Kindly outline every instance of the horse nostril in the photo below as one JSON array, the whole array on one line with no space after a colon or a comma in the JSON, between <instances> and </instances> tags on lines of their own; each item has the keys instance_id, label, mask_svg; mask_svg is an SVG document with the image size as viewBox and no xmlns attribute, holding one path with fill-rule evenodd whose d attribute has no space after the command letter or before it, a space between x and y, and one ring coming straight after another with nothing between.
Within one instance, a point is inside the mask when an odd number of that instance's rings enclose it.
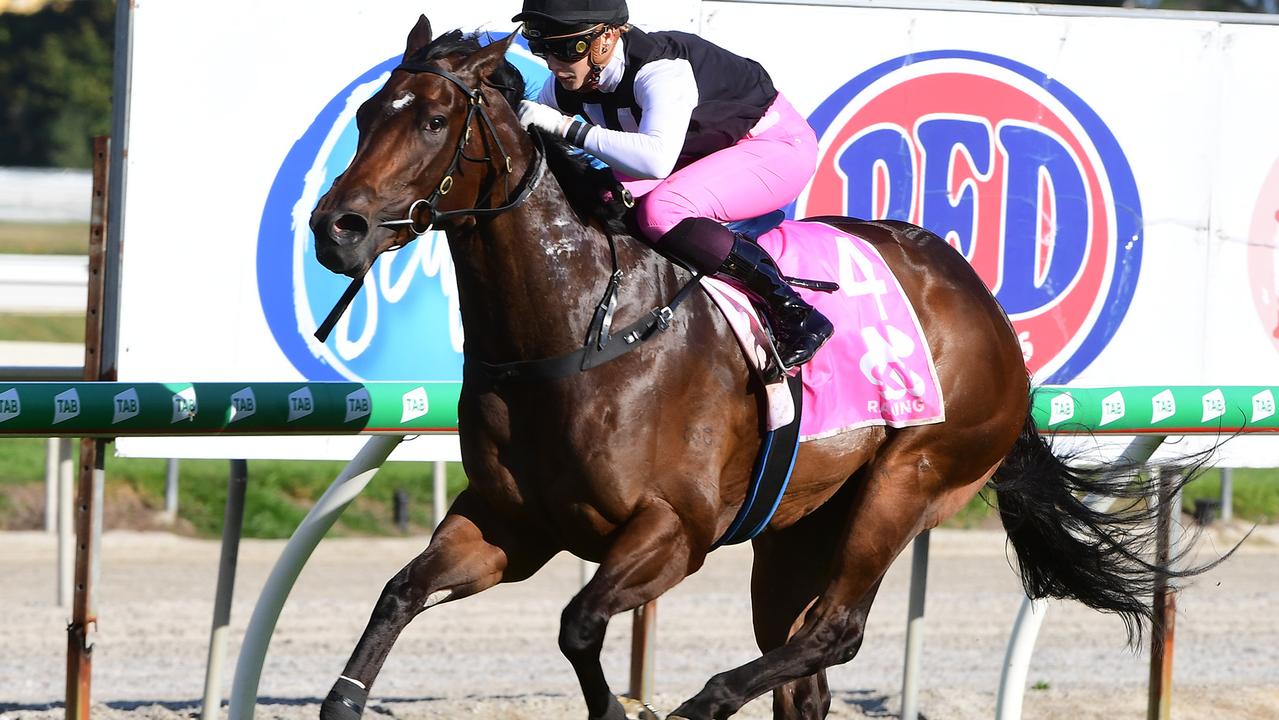
<instances>
[{"instance_id":1,"label":"horse nostril","mask_svg":"<svg viewBox=\"0 0 1279 720\"><path fill-rule=\"evenodd\" d=\"M344 239L357 239L363 237L369 230L368 222L363 216L352 213L346 213L335 219L332 224L333 236Z\"/></svg>"}]
</instances>

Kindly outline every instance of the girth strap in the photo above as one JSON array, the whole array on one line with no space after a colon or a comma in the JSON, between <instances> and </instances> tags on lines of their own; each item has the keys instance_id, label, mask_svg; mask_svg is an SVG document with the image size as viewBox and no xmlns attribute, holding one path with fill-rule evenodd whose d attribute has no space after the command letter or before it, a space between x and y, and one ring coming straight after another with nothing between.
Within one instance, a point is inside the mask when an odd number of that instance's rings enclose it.
<instances>
[{"instance_id":1,"label":"girth strap","mask_svg":"<svg viewBox=\"0 0 1279 720\"><path fill-rule=\"evenodd\" d=\"M743 503L729 528L713 546L712 550L724 545L741 543L753 538L765 529L775 513L788 486L797 455L802 411L802 370L786 380L794 402L795 412L791 423L766 434Z\"/></svg>"}]
</instances>

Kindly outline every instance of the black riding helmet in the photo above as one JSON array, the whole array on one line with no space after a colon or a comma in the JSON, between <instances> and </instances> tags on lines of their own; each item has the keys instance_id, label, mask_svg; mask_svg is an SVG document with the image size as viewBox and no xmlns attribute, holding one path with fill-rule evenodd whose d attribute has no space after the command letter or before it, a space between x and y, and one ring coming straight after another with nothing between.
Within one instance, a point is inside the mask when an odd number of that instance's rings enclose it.
<instances>
[{"instance_id":1,"label":"black riding helmet","mask_svg":"<svg viewBox=\"0 0 1279 720\"><path fill-rule=\"evenodd\" d=\"M626 0L524 0L521 12L512 18L512 22L524 22L528 28L543 36L567 35L583 31L602 23L609 26L624 26L629 18Z\"/></svg>"}]
</instances>

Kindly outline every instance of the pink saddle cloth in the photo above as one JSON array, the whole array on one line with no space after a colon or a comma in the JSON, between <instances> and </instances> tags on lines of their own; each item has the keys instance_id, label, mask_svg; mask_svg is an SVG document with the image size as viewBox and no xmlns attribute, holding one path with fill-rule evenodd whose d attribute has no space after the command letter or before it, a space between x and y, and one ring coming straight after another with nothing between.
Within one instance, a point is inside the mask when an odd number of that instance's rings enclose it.
<instances>
[{"instance_id":1,"label":"pink saddle cloth","mask_svg":"<svg viewBox=\"0 0 1279 720\"><path fill-rule=\"evenodd\" d=\"M830 319L836 328L833 336L803 368L803 410L800 426L800 441L824 438L873 424L900 427L943 422L945 418L941 390L931 352L915 312L894 274L873 245L861 238L820 223L788 221L760 237L759 243L774 257L785 276L837 282L841 289L828 293L797 289L804 298ZM748 298L731 284L705 277L701 284L728 319L749 361L758 371L765 367L770 354L766 332ZM768 430L792 422L795 410L783 379L768 385Z\"/></svg>"}]
</instances>

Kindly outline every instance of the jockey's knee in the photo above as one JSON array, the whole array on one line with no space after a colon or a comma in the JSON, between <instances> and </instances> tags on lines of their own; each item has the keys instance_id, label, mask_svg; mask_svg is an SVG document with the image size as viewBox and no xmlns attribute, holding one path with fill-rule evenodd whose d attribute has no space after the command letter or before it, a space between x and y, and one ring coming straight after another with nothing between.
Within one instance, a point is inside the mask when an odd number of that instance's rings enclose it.
<instances>
[{"instance_id":1,"label":"jockey's knee","mask_svg":"<svg viewBox=\"0 0 1279 720\"><path fill-rule=\"evenodd\" d=\"M663 188L658 188L647 195L638 203L635 211L638 224L649 242L655 242L685 219L702 215L695 206L680 194L668 191Z\"/></svg>"}]
</instances>

